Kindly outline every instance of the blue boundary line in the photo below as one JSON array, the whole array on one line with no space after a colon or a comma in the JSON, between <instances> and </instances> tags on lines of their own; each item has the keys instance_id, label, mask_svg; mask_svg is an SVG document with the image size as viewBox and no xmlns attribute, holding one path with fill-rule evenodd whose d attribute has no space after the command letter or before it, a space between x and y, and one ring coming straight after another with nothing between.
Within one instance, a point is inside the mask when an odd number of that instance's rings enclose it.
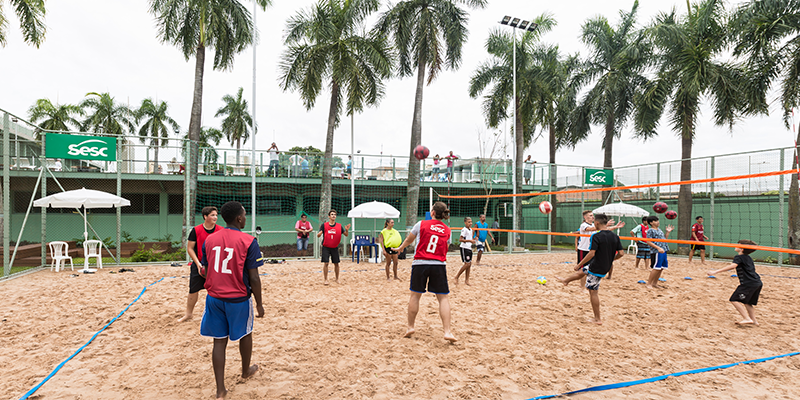
<instances>
[{"instance_id":1,"label":"blue boundary line","mask_svg":"<svg viewBox=\"0 0 800 400\"><path fill-rule=\"evenodd\" d=\"M158 280L144 287L138 296L130 303L115 317L92 336L87 342L71 355L63 361L39 383L21 397L20 400L24 400L33 394L52 377L69 361L82 351L86 347L101 333L127 311L130 306L140 299L148 288L165 279L164 276Z\"/></svg>"},{"instance_id":2,"label":"blue boundary line","mask_svg":"<svg viewBox=\"0 0 800 400\"><path fill-rule=\"evenodd\" d=\"M786 354L758 359L738 362L730 364L691 370L668 374L655 377L632 381L596 386L560 394L539 396L526 400L535 400L548 399L586 392L602 391L627 387L664 380L669 377L675 377L712 371L730 368L738 365L753 364L786 357L800 355L799 351Z\"/></svg>"}]
</instances>

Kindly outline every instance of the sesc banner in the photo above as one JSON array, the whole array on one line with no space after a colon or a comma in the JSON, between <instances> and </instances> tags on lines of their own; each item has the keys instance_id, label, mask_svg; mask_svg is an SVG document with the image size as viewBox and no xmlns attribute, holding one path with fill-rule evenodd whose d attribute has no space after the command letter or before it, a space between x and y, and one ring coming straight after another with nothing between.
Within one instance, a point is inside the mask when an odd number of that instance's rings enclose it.
<instances>
[{"instance_id":1,"label":"sesc banner","mask_svg":"<svg viewBox=\"0 0 800 400\"><path fill-rule=\"evenodd\" d=\"M88 160L116 161L116 138L112 137L101 137L63 134L45 133L46 147L46 158L56 158Z\"/></svg>"},{"instance_id":2,"label":"sesc banner","mask_svg":"<svg viewBox=\"0 0 800 400\"><path fill-rule=\"evenodd\" d=\"M590 185L595 185L612 186L614 182L614 177L613 170L594 169L586 168L585 171L585 184Z\"/></svg>"}]
</instances>

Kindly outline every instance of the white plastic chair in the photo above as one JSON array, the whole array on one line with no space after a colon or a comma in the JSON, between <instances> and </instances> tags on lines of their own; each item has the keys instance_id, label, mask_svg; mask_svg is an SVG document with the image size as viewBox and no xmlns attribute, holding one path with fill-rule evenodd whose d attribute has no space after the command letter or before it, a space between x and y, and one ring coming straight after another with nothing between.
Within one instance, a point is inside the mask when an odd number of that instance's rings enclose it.
<instances>
[{"instance_id":1,"label":"white plastic chair","mask_svg":"<svg viewBox=\"0 0 800 400\"><path fill-rule=\"evenodd\" d=\"M202 164L198 164L197 174L205 174L204 165Z\"/></svg>"},{"instance_id":2,"label":"white plastic chair","mask_svg":"<svg viewBox=\"0 0 800 400\"><path fill-rule=\"evenodd\" d=\"M638 247L635 241L632 240L630 245L628 246L627 250L627 254L631 254L636 255L638 252Z\"/></svg>"},{"instance_id":3,"label":"white plastic chair","mask_svg":"<svg viewBox=\"0 0 800 400\"><path fill-rule=\"evenodd\" d=\"M101 251L102 249L102 242L98 240L87 240L83 242L85 258L84 259L84 269L87 270L89 269L89 261L90 257L96 257L96 264L98 268L103 268L102 263Z\"/></svg>"},{"instance_id":4,"label":"white plastic chair","mask_svg":"<svg viewBox=\"0 0 800 400\"><path fill-rule=\"evenodd\" d=\"M69 260L71 268L74 272L74 267L72 258L68 254L69 250L68 247L68 243L63 241L54 241L49 243L49 246L51 254L51 272L54 268L55 272L59 272L62 262L65 269L65 260Z\"/></svg>"}]
</instances>

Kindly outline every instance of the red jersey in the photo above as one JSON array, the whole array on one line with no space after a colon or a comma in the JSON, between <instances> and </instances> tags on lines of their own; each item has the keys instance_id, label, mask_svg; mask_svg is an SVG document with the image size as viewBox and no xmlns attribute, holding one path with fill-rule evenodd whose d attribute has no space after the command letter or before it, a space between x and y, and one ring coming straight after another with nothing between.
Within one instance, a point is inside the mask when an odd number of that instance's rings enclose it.
<instances>
[{"instance_id":1,"label":"red jersey","mask_svg":"<svg viewBox=\"0 0 800 400\"><path fill-rule=\"evenodd\" d=\"M335 223L332 227L327 221L321 225L320 230L324 230L322 246L330 248L337 248L341 242L341 238L343 231L341 224Z\"/></svg>"},{"instance_id":2,"label":"red jersey","mask_svg":"<svg viewBox=\"0 0 800 400\"><path fill-rule=\"evenodd\" d=\"M220 225L215 225L213 233L208 233L204 227L202 223L194 228L196 239L196 246L195 250L198 260L202 260L203 250L203 246L208 236L219 231L223 229Z\"/></svg>"},{"instance_id":3,"label":"red jersey","mask_svg":"<svg viewBox=\"0 0 800 400\"><path fill-rule=\"evenodd\" d=\"M254 237L235 229L228 228L209 236L205 242L205 253L202 261L207 268L205 287L209 295L219 299L225 299L236 300L249 298L250 292L249 277L246 268L256 268L263 264L257 242Z\"/></svg>"},{"instance_id":4,"label":"red jersey","mask_svg":"<svg viewBox=\"0 0 800 400\"><path fill-rule=\"evenodd\" d=\"M642 236L643 238L647 238L647 234L648 226L647 224L640 224L639 227L640 225Z\"/></svg>"},{"instance_id":5,"label":"red jersey","mask_svg":"<svg viewBox=\"0 0 800 400\"><path fill-rule=\"evenodd\" d=\"M705 241L704 236L704 226L698 223L695 223L692 227L692 231L695 235L697 241Z\"/></svg>"},{"instance_id":6,"label":"red jersey","mask_svg":"<svg viewBox=\"0 0 800 400\"><path fill-rule=\"evenodd\" d=\"M433 260L446 262L446 255L449 247L448 242L451 237L451 232L449 227L445 225L442 221L433 219L420 222L418 238L418 243L415 254L415 260Z\"/></svg>"}]
</instances>

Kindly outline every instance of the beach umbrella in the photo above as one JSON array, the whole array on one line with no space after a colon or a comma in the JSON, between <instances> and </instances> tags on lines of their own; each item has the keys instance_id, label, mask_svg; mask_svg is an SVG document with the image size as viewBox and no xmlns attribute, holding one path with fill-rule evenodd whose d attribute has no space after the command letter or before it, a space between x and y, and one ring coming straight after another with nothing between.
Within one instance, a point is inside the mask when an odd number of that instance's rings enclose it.
<instances>
[{"instance_id":1,"label":"beach umbrella","mask_svg":"<svg viewBox=\"0 0 800 400\"><path fill-rule=\"evenodd\" d=\"M63 192L44 197L34 201L34 206L39 207L70 208L84 208L83 216L84 220L84 240L88 240L88 234L86 214L85 210L92 208L109 208L126 206L130 206L130 201L121 197L105 192L83 188L82 189Z\"/></svg>"}]
</instances>

